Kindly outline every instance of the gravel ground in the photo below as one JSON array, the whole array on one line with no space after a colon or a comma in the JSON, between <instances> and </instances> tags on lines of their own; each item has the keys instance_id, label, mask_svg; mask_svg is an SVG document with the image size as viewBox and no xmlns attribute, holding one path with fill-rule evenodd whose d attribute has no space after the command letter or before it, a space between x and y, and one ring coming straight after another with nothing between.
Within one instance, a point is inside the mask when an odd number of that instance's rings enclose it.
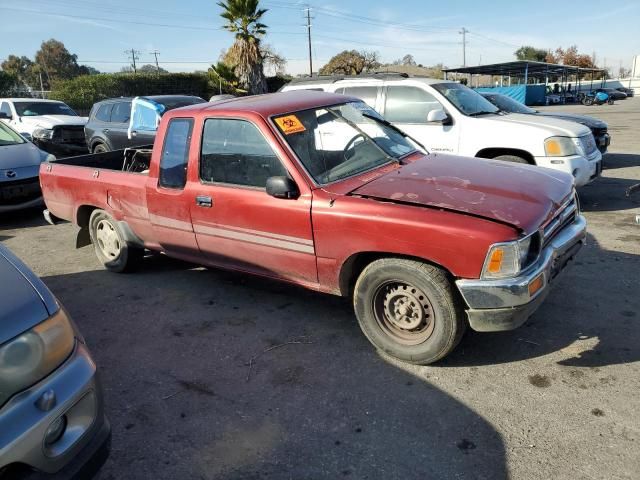
<instances>
[{"instance_id":1,"label":"gravel ground","mask_svg":"<svg viewBox=\"0 0 640 480\"><path fill-rule=\"evenodd\" d=\"M472 479L633 479L640 473L640 280L640 226L633 223L635 213L640 213L640 193L635 201L624 196L627 187L640 181L640 97L607 106L545 107L590 114L608 121L613 138L602 177L579 192L589 227L589 244L555 285L547 301L525 326L513 332L486 334L468 333L451 357L433 367L413 367L379 357L360 332L348 301L264 280L198 267L157 256L147 258L141 272L128 275L110 274L99 267L91 248L74 250L75 229L72 225L47 226L36 211L0 217L0 239L39 274L70 311L87 339L102 373L108 414L113 425L113 450L98 479L334 479L338 478L385 479L467 478Z\"/></svg>"}]
</instances>

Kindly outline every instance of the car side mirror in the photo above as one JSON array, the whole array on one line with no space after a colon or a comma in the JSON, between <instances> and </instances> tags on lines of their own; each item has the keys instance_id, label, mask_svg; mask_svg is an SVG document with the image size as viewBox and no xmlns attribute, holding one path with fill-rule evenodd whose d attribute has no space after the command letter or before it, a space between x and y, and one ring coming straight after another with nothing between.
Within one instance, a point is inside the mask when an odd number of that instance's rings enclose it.
<instances>
[{"instance_id":1,"label":"car side mirror","mask_svg":"<svg viewBox=\"0 0 640 480\"><path fill-rule=\"evenodd\" d=\"M0 119L9 120L13 119L12 118L12 116L4 112L0 112Z\"/></svg>"},{"instance_id":2,"label":"car side mirror","mask_svg":"<svg viewBox=\"0 0 640 480\"><path fill-rule=\"evenodd\" d=\"M434 109L436 110L431 110L428 114L427 118L427 122L432 123L440 123L445 124L445 123L449 118L449 117L446 112L442 109Z\"/></svg>"},{"instance_id":3,"label":"car side mirror","mask_svg":"<svg viewBox=\"0 0 640 480\"><path fill-rule=\"evenodd\" d=\"M291 199L296 199L300 194L299 190L295 182L291 178L284 176L274 176L267 179L266 186L266 193L276 198Z\"/></svg>"}]
</instances>

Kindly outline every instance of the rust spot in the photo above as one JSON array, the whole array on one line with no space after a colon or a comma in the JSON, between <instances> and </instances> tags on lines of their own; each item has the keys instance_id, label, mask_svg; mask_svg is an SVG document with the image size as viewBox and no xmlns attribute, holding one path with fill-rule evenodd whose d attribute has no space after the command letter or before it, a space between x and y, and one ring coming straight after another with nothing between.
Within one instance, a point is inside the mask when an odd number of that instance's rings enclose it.
<instances>
[{"instance_id":1,"label":"rust spot","mask_svg":"<svg viewBox=\"0 0 640 480\"><path fill-rule=\"evenodd\" d=\"M400 192L396 192L391 195L390 198L396 200L401 198L404 197L404 194Z\"/></svg>"},{"instance_id":2,"label":"rust spot","mask_svg":"<svg viewBox=\"0 0 640 480\"><path fill-rule=\"evenodd\" d=\"M413 200L417 199L419 196L417 194L413 193L410 193L406 194L406 197Z\"/></svg>"}]
</instances>

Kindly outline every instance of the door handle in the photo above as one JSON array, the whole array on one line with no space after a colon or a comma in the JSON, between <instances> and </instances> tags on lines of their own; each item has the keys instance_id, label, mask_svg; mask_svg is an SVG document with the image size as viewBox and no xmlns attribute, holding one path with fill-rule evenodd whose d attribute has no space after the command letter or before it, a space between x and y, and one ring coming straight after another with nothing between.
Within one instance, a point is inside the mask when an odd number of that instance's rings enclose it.
<instances>
[{"instance_id":1,"label":"door handle","mask_svg":"<svg viewBox=\"0 0 640 480\"><path fill-rule=\"evenodd\" d=\"M201 207L210 208L212 207L213 203L213 199L209 196L197 195L195 201L197 206Z\"/></svg>"},{"instance_id":2,"label":"door handle","mask_svg":"<svg viewBox=\"0 0 640 480\"><path fill-rule=\"evenodd\" d=\"M109 129L104 129L103 132L105 133L107 133L111 130Z\"/></svg>"},{"instance_id":3,"label":"door handle","mask_svg":"<svg viewBox=\"0 0 640 480\"><path fill-rule=\"evenodd\" d=\"M132 137L133 137L137 136L138 132L134 130L131 132Z\"/></svg>"}]
</instances>

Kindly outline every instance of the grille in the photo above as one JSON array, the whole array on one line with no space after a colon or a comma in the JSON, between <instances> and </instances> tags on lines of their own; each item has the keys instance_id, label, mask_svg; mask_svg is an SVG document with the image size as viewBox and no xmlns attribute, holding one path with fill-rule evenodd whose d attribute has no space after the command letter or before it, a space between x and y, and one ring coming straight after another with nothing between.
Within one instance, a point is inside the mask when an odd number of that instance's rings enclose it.
<instances>
[{"instance_id":1,"label":"grille","mask_svg":"<svg viewBox=\"0 0 640 480\"><path fill-rule=\"evenodd\" d=\"M607 132L607 128L593 128L592 131L594 137L597 138L598 138L606 134Z\"/></svg>"},{"instance_id":2,"label":"grille","mask_svg":"<svg viewBox=\"0 0 640 480\"><path fill-rule=\"evenodd\" d=\"M38 198L41 194L39 180L37 177L24 180L20 180L11 182L4 182L0 183L0 203L4 205L17 205Z\"/></svg>"},{"instance_id":3,"label":"grille","mask_svg":"<svg viewBox=\"0 0 640 480\"><path fill-rule=\"evenodd\" d=\"M84 127L80 126L59 126L54 128L53 138L57 140L61 143L71 143L75 144L84 142Z\"/></svg>"},{"instance_id":4,"label":"grille","mask_svg":"<svg viewBox=\"0 0 640 480\"><path fill-rule=\"evenodd\" d=\"M568 225L574 222L579 212L577 196L575 195L561 207L558 212L546 225L543 230L543 248L563 229Z\"/></svg>"}]
</instances>

